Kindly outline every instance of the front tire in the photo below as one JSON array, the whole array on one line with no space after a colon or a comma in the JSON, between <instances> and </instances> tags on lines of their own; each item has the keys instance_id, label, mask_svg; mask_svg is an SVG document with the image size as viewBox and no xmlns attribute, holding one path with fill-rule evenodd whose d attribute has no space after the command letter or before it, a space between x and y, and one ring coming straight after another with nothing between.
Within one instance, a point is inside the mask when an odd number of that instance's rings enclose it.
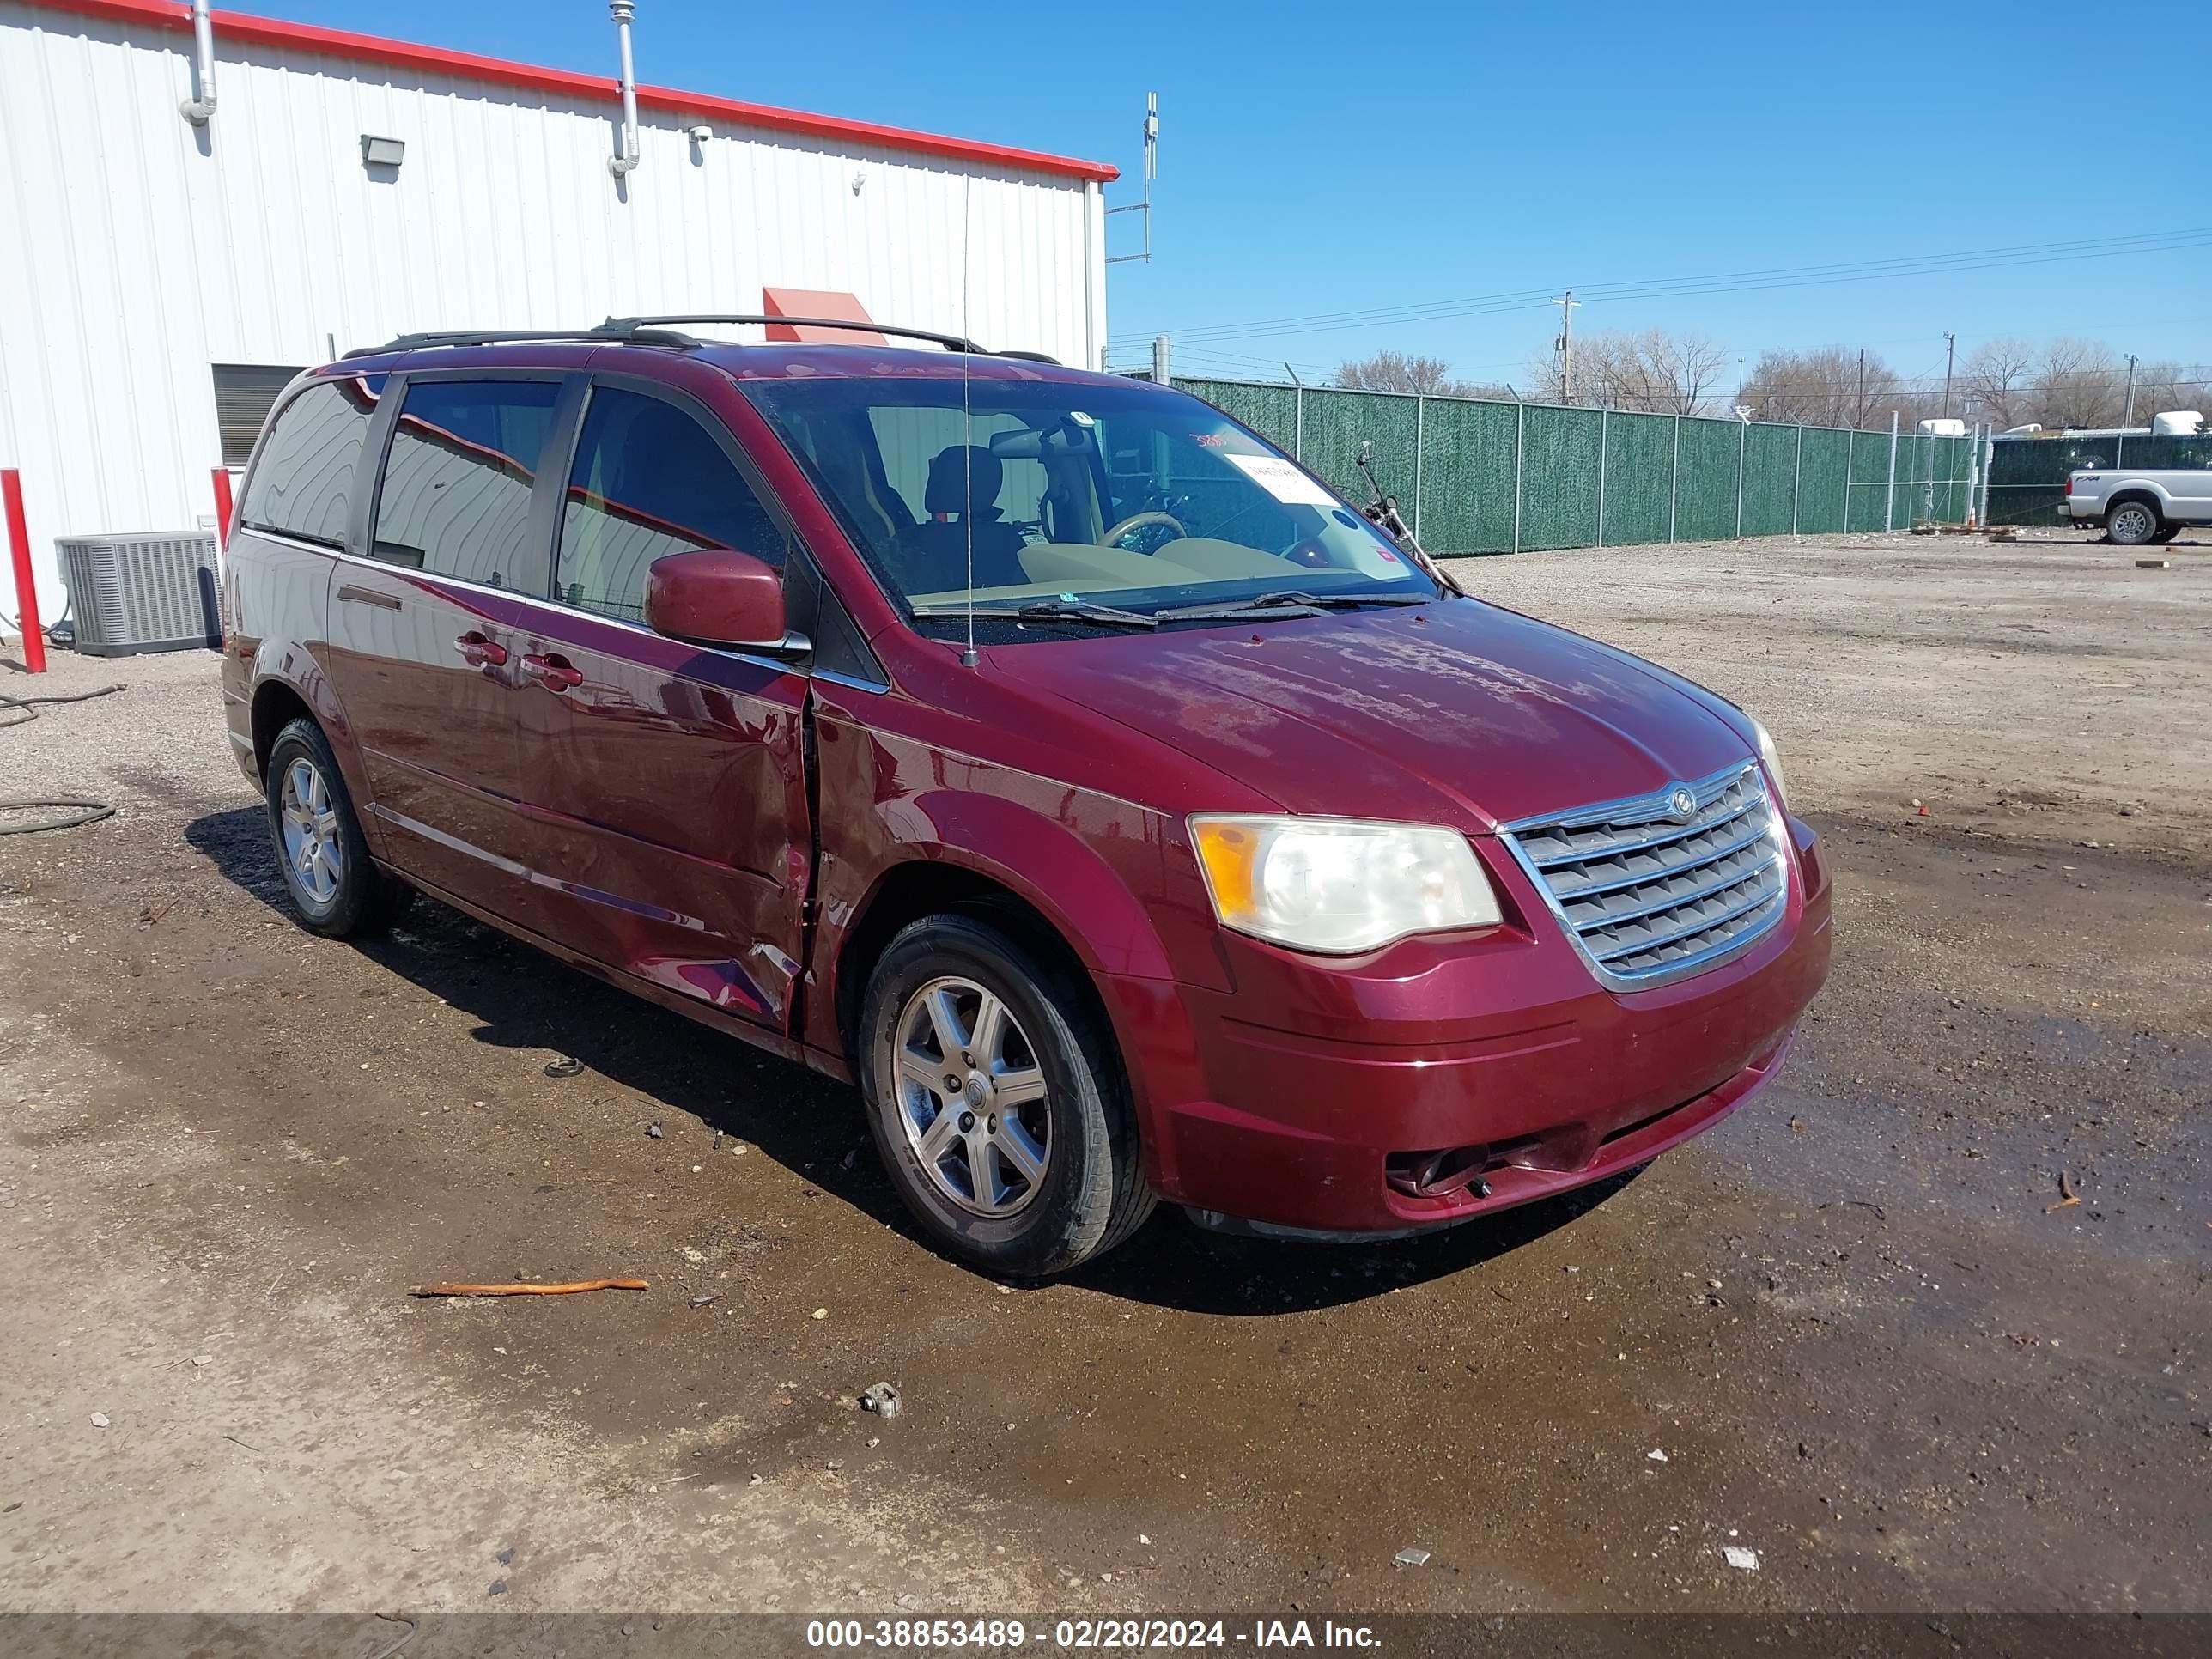
<instances>
[{"instance_id":1,"label":"front tire","mask_svg":"<svg viewBox=\"0 0 2212 1659\"><path fill-rule=\"evenodd\" d=\"M877 964L864 1000L857 1054L871 1136L903 1200L936 1243L990 1272L1033 1279L1066 1271L1122 1243L1151 1213L1155 1200L1139 1168L1137 1133L1120 1056L1087 985L1078 975L1048 963L983 915L952 914L922 918L896 934Z\"/></svg>"},{"instance_id":2,"label":"front tire","mask_svg":"<svg viewBox=\"0 0 2212 1659\"><path fill-rule=\"evenodd\" d=\"M328 937L341 938L381 929L406 905L410 890L380 872L374 863L338 766L323 732L304 716L284 726L270 749L264 769L266 813L273 847L295 916L308 931Z\"/></svg>"},{"instance_id":3,"label":"front tire","mask_svg":"<svg viewBox=\"0 0 2212 1659\"><path fill-rule=\"evenodd\" d=\"M2137 546L2149 544L2158 534L2161 527L2159 514L2148 503L2137 501L2127 501L2112 508L2107 515L2106 533L2113 544L2126 546Z\"/></svg>"}]
</instances>

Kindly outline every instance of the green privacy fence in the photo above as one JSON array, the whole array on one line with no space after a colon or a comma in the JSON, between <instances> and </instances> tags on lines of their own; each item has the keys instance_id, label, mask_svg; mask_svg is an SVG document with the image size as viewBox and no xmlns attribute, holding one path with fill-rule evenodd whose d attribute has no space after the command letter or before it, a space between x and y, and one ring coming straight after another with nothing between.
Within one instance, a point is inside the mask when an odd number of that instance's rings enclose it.
<instances>
[{"instance_id":1,"label":"green privacy fence","mask_svg":"<svg viewBox=\"0 0 2212 1659\"><path fill-rule=\"evenodd\" d=\"M2140 432L2082 431L2043 436L1998 437L1990 445L1988 523L2049 526L2058 522L2057 511L2070 471L2094 467L2212 468L2212 434L2151 434Z\"/></svg>"},{"instance_id":2,"label":"green privacy fence","mask_svg":"<svg viewBox=\"0 0 2212 1659\"><path fill-rule=\"evenodd\" d=\"M1295 456L1356 501L1369 498L1356 459L1366 442L1382 488L1397 496L1416 534L1432 553L1477 553L1907 528L1917 520L1966 519L1978 488L1975 438L1834 429L1559 406L1181 378L1175 384L1214 404Z\"/></svg>"}]
</instances>

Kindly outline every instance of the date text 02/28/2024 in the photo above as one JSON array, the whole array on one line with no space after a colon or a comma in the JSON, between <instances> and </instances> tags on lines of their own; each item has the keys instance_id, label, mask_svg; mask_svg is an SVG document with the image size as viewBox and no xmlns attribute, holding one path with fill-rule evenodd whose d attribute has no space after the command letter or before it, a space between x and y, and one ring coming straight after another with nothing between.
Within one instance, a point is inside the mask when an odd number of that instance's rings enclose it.
<instances>
[{"instance_id":1,"label":"date text 02/28/2024","mask_svg":"<svg viewBox=\"0 0 2212 1659\"><path fill-rule=\"evenodd\" d=\"M1318 1626L1302 1619L1253 1620L1249 1628L1233 1628L1224 1620L1082 1618L1057 1620L1049 1626L1004 1619L904 1618L895 1620L820 1620L809 1621L805 1637L809 1648L887 1650L1017 1650L1029 1646L1068 1651L1224 1647L1372 1649L1381 1645L1370 1626L1322 1620Z\"/></svg>"}]
</instances>

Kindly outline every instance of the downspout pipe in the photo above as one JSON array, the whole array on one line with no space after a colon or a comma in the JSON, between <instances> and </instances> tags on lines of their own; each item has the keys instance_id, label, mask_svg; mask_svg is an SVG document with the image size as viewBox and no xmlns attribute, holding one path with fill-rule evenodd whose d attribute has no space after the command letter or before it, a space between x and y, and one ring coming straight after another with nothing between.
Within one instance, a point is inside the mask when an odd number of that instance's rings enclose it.
<instances>
[{"instance_id":1,"label":"downspout pipe","mask_svg":"<svg viewBox=\"0 0 2212 1659\"><path fill-rule=\"evenodd\" d=\"M192 0L192 21L195 46L194 72L194 95L180 102L179 109L185 119L196 125L206 125L217 107L214 76L214 51L212 27L209 0Z\"/></svg>"},{"instance_id":2,"label":"downspout pipe","mask_svg":"<svg viewBox=\"0 0 2212 1659\"><path fill-rule=\"evenodd\" d=\"M631 28L635 0L610 0L610 14L618 33L623 111L622 149L607 162L611 173L619 179L635 169L640 161L637 112Z\"/></svg>"}]
</instances>

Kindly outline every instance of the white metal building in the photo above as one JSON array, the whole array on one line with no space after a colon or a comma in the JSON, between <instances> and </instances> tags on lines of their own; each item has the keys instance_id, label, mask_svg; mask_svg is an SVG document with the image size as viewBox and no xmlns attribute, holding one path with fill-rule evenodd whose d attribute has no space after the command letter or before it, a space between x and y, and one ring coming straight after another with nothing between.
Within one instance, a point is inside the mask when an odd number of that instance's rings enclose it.
<instances>
[{"instance_id":1,"label":"white metal building","mask_svg":"<svg viewBox=\"0 0 2212 1659\"><path fill-rule=\"evenodd\" d=\"M190 4L173 0L0 0L0 467L20 470L43 617L62 614L56 536L212 527L222 468L241 464L270 399L295 370L407 331L468 326L554 328L642 313L804 311L850 295L872 319L951 331L1098 368L1105 343L1103 186L1116 172L1105 165L641 85L634 167L610 167L626 150L620 77L580 75L233 13L213 13L211 74L203 85ZM637 26L638 57L654 61L650 7Z\"/></svg>"}]
</instances>

